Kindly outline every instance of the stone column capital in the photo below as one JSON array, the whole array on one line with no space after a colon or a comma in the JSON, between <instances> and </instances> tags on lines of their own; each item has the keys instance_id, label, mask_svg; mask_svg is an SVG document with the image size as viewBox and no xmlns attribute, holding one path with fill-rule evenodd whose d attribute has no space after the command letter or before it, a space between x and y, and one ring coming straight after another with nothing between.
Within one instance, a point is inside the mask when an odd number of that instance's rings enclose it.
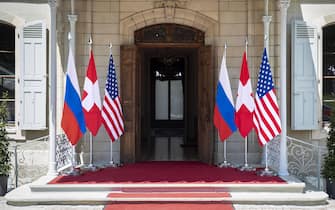
<instances>
[{"instance_id":1,"label":"stone column capital","mask_svg":"<svg viewBox=\"0 0 335 210\"><path fill-rule=\"evenodd\" d=\"M262 19L264 23L270 23L272 19L272 16L263 16Z\"/></svg>"},{"instance_id":2,"label":"stone column capital","mask_svg":"<svg viewBox=\"0 0 335 210\"><path fill-rule=\"evenodd\" d=\"M48 0L48 5L49 3L50 7L56 7L57 5L57 0Z\"/></svg>"},{"instance_id":3,"label":"stone column capital","mask_svg":"<svg viewBox=\"0 0 335 210\"><path fill-rule=\"evenodd\" d=\"M288 8L290 4L290 0L280 0L279 3L280 9L288 9Z\"/></svg>"},{"instance_id":4,"label":"stone column capital","mask_svg":"<svg viewBox=\"0 0 335 210\"><path fill-rule=\"evenodd\" d=\"M76 22L78 18L78 15L71 14L69 15L68 16L68 20L71 22Z\"/></svg>"}]
</instances>

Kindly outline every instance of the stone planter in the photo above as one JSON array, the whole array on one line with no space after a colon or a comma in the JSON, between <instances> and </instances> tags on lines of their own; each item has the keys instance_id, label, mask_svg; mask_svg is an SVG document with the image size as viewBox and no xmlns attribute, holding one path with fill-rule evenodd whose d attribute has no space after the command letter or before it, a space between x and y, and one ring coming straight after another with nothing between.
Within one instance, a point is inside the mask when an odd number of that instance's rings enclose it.
<instances>
[{"instance_id":1,"label":"stone planter","mask_svg":"<svg viewBox=\"0 0 335 210\"><path fill-rule=\"evenodd\" d=\"M8 176L0 175L0 196L2 196L6 194L7 192L7 186L8 180Z\"/></svg>"}]
</instances>

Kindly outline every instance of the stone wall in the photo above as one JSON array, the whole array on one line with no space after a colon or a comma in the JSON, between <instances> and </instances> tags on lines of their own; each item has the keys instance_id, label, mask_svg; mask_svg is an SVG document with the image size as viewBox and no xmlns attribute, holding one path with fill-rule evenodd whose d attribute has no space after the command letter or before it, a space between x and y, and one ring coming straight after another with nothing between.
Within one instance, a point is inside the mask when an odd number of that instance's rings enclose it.
<instances>
[{"instance_id":1,"label":"stone wall","mask_svg":"<svg viewBox=\"0 0 335 210\"><path fill-rule=\"evenodd\" d=\"M78 16L77 29L77 48L76 52L78 79L81 86L84 80L89 52L88 40L91 35L93 39L93 48L99 81L101 95L103 96L109 53L108 43L113 43L113 51L118 77L120 69L120 44L133 44L133 31L153 24L166 23L175 23L187 25L205 31L206 36L205 43L214 47L214 67L218 75L225 42L227 42L227 65L231 82L233 95L235 100L237 90L243 51L245 50L245 40L248 36L248 64L253 87L256 85L263 46L263 26L262 17L264 13L264 0L251 1L243 0L224 0L220 1L216 0L203 1L199 0L173 1L167 1L170 5L166 6L165 1L133 0L99 0L93 1L75 0L75 12ZM276 87L278 87L279 45L279 32L278 7L275 0L269 0L269 15L273 16L270 26L270 45L269 54ZM108 138L102 126L94 142L94 159L98 161L109 161L110 150ZM239 163L244 160L243 156L244 140L236 133L228 140L228 158ZM249 138L249 147L251 162L260 162L260 149L256 138L253 133ZM68 21L66 17L70 10L70 1L64 1L62 6L64 30L68 30ZM78 147L78 151L85 151L84 158L87 162L89 146L87 134ZM215 158L218 163L223 159L222 149L223 145L217 141ZM119 141L113 145L115 159L119 161Z\"/></svg>"}]
</instances>

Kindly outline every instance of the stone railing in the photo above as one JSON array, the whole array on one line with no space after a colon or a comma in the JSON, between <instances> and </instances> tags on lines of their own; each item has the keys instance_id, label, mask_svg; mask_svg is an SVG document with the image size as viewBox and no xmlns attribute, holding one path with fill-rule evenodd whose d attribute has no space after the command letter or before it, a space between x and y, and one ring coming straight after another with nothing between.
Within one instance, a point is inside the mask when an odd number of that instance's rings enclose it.
<instances>
[{"instance_id":1,"label":"stone railing","mask_svg":"<svg viewBox=\"0 0 335 210\"><path fill-rule=\"evenodd\" d=\"M45 136L32 140L30 140L24 143L12 143L10 147L10 151L12 152L11 162L12 160L12 169L9 180L9 188L15 188L24 184L29 183L33 181L46 174L48 170L49 152L49 136ZM72 148L67 138L64 134L56 135L56 166L58 173L65 169L71 166L72 154Z\"/></svg>"},{"instance_id":2,"label":"stone railing","mask_svg":"<svg viewBox=\"0 0 335 210\"><path fill-rule=\"evenodd\" d=\"M323 163L323 157L327 152L327 148L323 146L316 145L311 143L290 137L287 138L288 165L288 169L290 174L295 176L306 183L307 186L311 188L320 190L324 190L323 179L321 174L321 170Z\"/></svg>"},{"instance_id":3,"label":"stone railing","mask_svg":"<svg viewBox=\"0 0 335 210\"><path fill-rule=\"evenodd\" d=\"M303 181L304 181L309 189L320 190L324 190L323 181L321 174L321 170L323 162L323 158L327 151L326 147L315 144L310 143L310 141L305 141L290 137L287 137L287 150L288 170L289 174L294 176ZM268 145L268 160L269 166L273 169L277 171L279 170L280 150L280 136L271 141Z\"/></svg>"},{"instance_id":4,"label":"stone railing","mask_svg":"<svg viewBox=\"0 0 335 210\"><path fill-rule=\"evenodd\" d=\"M9 179L9 188L14 188L33 181L38 178L47 173L48 161L49 157L48 156L48 146L49 148L48 139L48 135L40 138L28 141L24 143L12 143L10 147L12 154L11 160L12 164L12 170Z\"/></svg>"},{"instance_id":5,"label":"stone railing","mask_svg":"<svg viewBox=\"0 0 335 210\"><path fill-rule=\"evenodd\" d=\"M67 138L65 134L61 134L56 136L56 168L58 172L59 172L71 166L73 157L72 148L72 147Z\"/></svg>"}]
</instances>

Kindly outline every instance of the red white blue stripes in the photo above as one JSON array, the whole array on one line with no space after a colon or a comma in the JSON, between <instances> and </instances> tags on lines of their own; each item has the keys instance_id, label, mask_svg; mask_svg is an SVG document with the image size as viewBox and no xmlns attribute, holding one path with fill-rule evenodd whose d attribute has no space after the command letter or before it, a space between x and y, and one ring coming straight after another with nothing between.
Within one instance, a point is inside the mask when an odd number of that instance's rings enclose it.
<instances>
[{"instance_id":1,"label":"red white blue stripes","mask_svg":"<svg viewBox=\"0 0 335 210\"><path fill-rule=\"evenodd\" d=\"M217 89L216 102L214 110L214 125L218 130L220 138L223 141L227 139L232 133L236 131L235 118L235 110L233 100L230 83L226 66L225 57L223 56L222 60L221 67Z\"/></svg>"},{"instance_id":2,"label":"red white blue stripes","mask_svg":"<svg viewBox=\"0 0 335 210\"><path fill-rule=\"evenodd\" d=\"M271 71L270 65L267 57L266 48L264 50L262 58L262 62L260 66L260 71L258 79L256 94L255 99L255 109L253 119L256 133L257 133L259 143L263 146L273 139L273 138L281 133L281 122L279 112L279 107L277 103L277 99L275 93L274 84Z\"/></svg>"},{"instance_id":3,"label":"red white blue stripes","mask_svg":"<svg viewBox=\"0 0 335 210\"><path fill-rule=\"evenodd\" d=\"M81 101L79 87L76 70L73 56L72 51L70 46L69 53L67 69L66 78L66 86L64 104L62 118L61 122L61 126L72 145L76 145L79 140L86 131L84 118Z\"/></svg>"}]
</instances>

